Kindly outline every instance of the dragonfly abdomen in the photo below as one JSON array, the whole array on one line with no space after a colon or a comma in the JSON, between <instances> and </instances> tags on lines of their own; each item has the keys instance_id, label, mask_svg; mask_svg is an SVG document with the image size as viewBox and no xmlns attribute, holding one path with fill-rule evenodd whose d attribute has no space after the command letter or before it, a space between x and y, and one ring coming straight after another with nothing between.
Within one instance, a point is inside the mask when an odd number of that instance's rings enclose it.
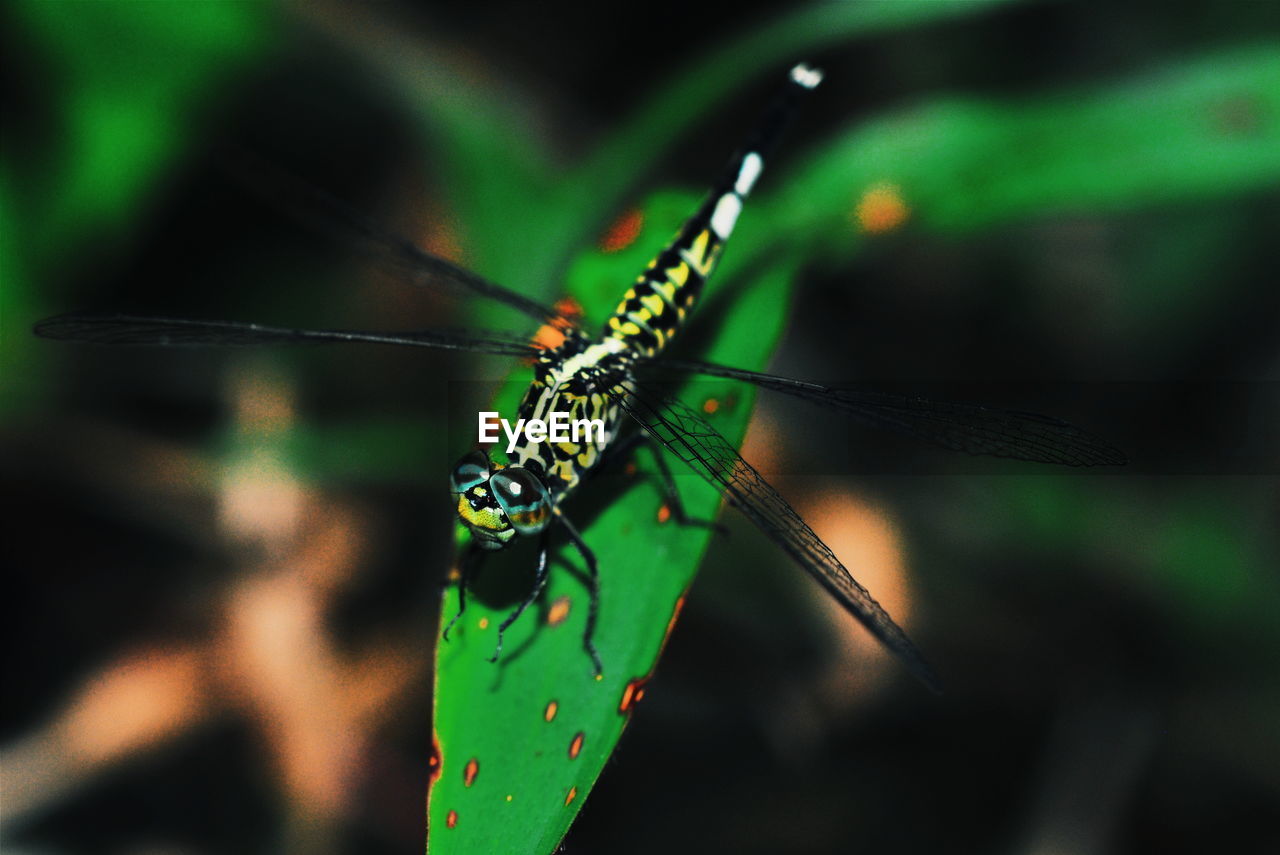
<instances>
[{"instance_id":1,"label":"dragonfly abdomen","mask_svg":"<svg viewBox=\"0 0 1280 855\"><path fill-rule=\"evenodd\" d=\"M724 240L708 227L703 227L687 245L679 240L660 254L625 294L606 326L605 336L621 341L632 352L645 357L655 356L666 346L686 320L701 293L704 282L714 266Z\"/></svg>"},{"instance_id":2,"label":"dragonfly abdomen","mask_svg":"<svg viewBox=\"0 0 1280 855\"><path fill-rule=\"evenodd\" d=\"M822 79L821 73L801 63L791 70L787 87L741 152L731 161L703 203L666 248L650 264L624 296L605 326L604 337L618 340L638 356L653 357L663 350L687 319L734 228L745 201L789 121L801 96L815 88Z\"/></svg>"}]
</instances>

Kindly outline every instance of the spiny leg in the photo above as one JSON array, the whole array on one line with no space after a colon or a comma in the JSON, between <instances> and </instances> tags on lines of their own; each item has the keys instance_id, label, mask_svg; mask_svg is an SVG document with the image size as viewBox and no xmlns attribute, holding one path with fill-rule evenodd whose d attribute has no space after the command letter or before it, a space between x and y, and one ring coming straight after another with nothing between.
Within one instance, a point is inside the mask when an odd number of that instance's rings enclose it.
<instances>
[{"instance_id":1,"label":"spiny leg","mask_svg":"<svg viewBox=\"0 0 1280 855\"><path fill-rule=\"evenodd\" d=\"M465 611L466 603L466 592L474 574L475 569L479 562L479 551L473 546L469 545L463 556L458 582L459 604L456 614L449 621L441 634L444 641L449 641L449 632Z\"/></svg>"},{"instance_id":2,"label":"spiny leg","mask_svg":"<svg viewBox=\"0 0 1280 855\"><path fill-rule=\"evenodd\" d=\"M663 447L645 434L646 443L651 450L659 472L668 507L677 524L684 526L696 526L709 528L721 534L727 534L728 530L724 525L712 520L697 519L689 517L684 508L679 492L665 458Z\"/></svg>"},{"instance_id":3,"label":"spiny leg","mask_svg":"<svg viewBox=\"0 0 1280 855\"><path fill-rule=\"evenodd\" d=\"M606 449L605 456L596 472L602 472L619 464L630 456L635 449L642 446L650 449L657 465L659 478L667 506L678 525L710 528L721 534L727 534L728 530L724 525L712 520L693 519L687 515L673 477L665 459L662 447L647 434L642 432L636 432L627 435L616 441Z\"/></svg>"},{"instance_id":4,"label":"spiny leg","mask_svg":"<svg viewBox=\"0 0 1280 855\"><path fill-rule=\"evenodd\" d=\"M601 677L603 669L601 661L593 641L599 605L599 588L598 563L593 551L588 547L575 526L557 509L556 514L571 540L582 556L587 565L590 601L583 640L584 648L592 660L595 677Z\"/></svg>"},{"instance_id":5,"label":"spiny leg","mask_svg":"<svg viewBox=\"0 0 1280 855\"><path fill-rule=\"evenodd\" d=\"M516 608L499 626L497 632L497 642L494 654L489 661L497 663L503 647L503 634L537 598L545 586L547 579L548 551L548 534L544 532L540 542L539 559L534 586L526 598Z\"/></svg>"}]
</instances>

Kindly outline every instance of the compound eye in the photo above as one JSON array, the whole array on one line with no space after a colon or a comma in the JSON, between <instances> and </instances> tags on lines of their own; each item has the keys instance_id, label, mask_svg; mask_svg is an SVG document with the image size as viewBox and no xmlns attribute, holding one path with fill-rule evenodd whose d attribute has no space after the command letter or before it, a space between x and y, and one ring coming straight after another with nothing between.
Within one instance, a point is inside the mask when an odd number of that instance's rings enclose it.
<instances>
[{"instance_id":1,"label":"compound eye","mask_svg":"<svg viewBox=\"0 0 1280 855\"><path fill-rule=\"evenodd\" d=\"M490 480L490 484L499 503L505 511L509 520L519 534L537 533L544 529L551 519L552 505L549 492L541 480L531 472L519 467L509 467L494 474Z\"/></svg>"},{"instance_id":2,"label":"compound eye","mask_svg":"<svg viewBox=\"0 0 1280 855\"><path fill-rule=\"evenodd\" d=\"M469 453L456 464L451 477L451 492L456 494L465 492L478 485L482 484L489 479L490 463L487 453L477 450Z\"/></svg>"}]
</instances>

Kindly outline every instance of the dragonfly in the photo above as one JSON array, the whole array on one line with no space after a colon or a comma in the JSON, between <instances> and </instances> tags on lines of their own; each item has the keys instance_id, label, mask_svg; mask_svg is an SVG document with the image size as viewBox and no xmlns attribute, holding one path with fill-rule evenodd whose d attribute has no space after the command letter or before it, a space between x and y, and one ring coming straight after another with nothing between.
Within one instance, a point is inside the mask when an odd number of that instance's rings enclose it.
<instances>
[{"instance_id":1,"label":"dragonfly","mask_svg":"<svg viewBox=\"0 0 1280 855\"><path fill-rule=\"evenodd\" d=\"M823 73L805 63L791 67L781 92L760 118L693 214L632 284L598 334L564 313L488 280L391 233L316 188L278 173L267 178L270 193L305 218L319 219L419 287L495 300L563 333L563 341L554 346L515 332L433 329L398 332L287 328L228 321L81 313L62 314L36 323L35 333L45 338L118 345L260 345L306 343L369 343L493 354L531 359L535 374L518 408L518 418L534 419L559 411L604 425L588 442L565 442L526 430L503 463L484 450L469 451L452 470L450 485L458 517L471 534L459 581L459 611L443 630L444 638L465 607L469 580L481 557L527 537L541 539L534 586L500 625L492 662L502 653L502 634L537 599L547 581L550 532L563 531L586 565L590 600L582 644L598 679L604 668L593 642L600 597L600 569L595 555L566 510L566 502L583 480L639 443L655 444L707 481L804 570L926 685L938 691L940 681L912 641L774 487L696 410L646 379L645 368L741 381L834 410L864 422L959 452L1073 466L1119 465L1126 456L1103 440L1060 419L1018 411L830 386L706 362L658 358L687 323L752 190L801 103L821 82ZM686 524L713 524L686 518L663 453L654 454L674 518Z\"/></svg>"}]
</instances>

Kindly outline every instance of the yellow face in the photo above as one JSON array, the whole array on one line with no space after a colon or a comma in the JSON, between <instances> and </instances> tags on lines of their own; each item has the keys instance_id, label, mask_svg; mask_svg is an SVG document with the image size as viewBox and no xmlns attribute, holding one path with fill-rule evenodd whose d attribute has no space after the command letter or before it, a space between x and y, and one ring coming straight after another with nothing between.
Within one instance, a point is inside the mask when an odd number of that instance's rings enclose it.
<instances>
[{"instance_id":1,"label":"yellow face","mask_svg":"<svg viewBox=\"0 0 1280 855\"><path fill-rule=\"evenodd\" d=\"M472 532L478 545L486 549L497 550L506 545L517 534L502 507L496 501L485 486L478 485L459 494L457 511L460 519Z\"/></svg>"},{"instance_id":2,"label":"yellow face","mask_svg":"<svg viewBox=\"0 0 1280 855\"><path fill-rule=\"evenodd\" d=\"M457 512L461 520L471 531L477 544L484 549L495 550L503 548L518 534L531 534L544 531L553 514L553 503L549 492L540 478L531 471L519 466L502 467L493 463L482 452L473 452L462 459L454 470L451 488L458 496Z\"/></svg>"}]
</instances>

